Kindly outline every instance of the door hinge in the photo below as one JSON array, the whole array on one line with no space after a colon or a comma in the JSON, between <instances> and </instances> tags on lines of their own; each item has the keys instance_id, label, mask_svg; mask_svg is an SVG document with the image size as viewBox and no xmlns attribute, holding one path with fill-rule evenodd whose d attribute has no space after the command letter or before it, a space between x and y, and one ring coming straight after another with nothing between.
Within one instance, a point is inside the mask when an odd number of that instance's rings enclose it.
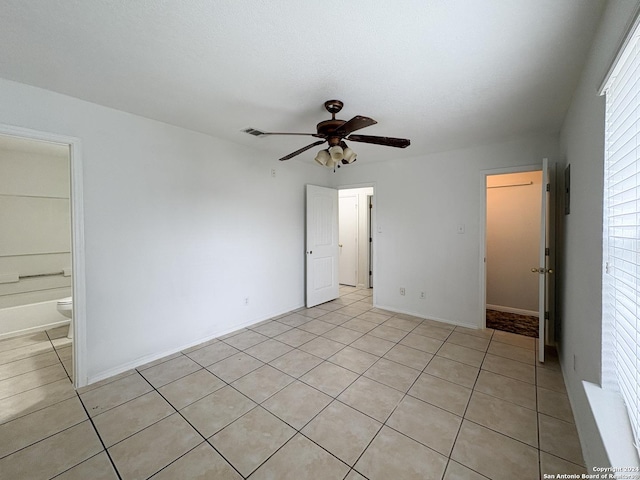
<instances>
[{"instance_id":1,"label":"door hinge","mask_svg":"<svg viewBox=\"0 0 640 480\"><path fill-rule=\"evenodd\" d=\"M369 237L369 241L371 244L372 240L372 237Z\"/></svg>"},{"instance_id":2,"label":"door hinge","mask_svg":"<svg viewBox=\"0 0 640 480\"><path fill-rule=\"evenodd\" d=\"M609 274L609 262L606 262L605 265L605 273L608 274Z\"/></svg>"},{"instance_id":3,"label":"door hinge","mask_svg":"<svg viewBox=\"0 0 640 480\"><path fill-rule=\"evenodd\" d=\"M549 313L547 310L544 314L544 318L545 320L549 320Z\"/></svg>"},{"instance_id":4,"label":"door hinge","mask_svg":"<svg viewBox=\"0 0 640 480\"><path fill-rule=\"evenodd\" d=\"M372 275L372 271L369 271L369 275Z\"/></svg>"},{"instance_id":5,"label":"door hinge","mask_svg":"<svg viewBox=\"0 0 640 480\"><path fill-rule=\"evenodd\" d=\"M549 192L550 192L550 183L547 183L546 186L546 191Z\"/></svg>"},{"instance_id":6,"label":"door hinge","mask_svg":"<svg viewBox=\"0 0 640 480\"><path fill-rule=\"evenodd\" d=\"M549 256L550 254L550 248L546 247L548 248L545 248L545 256Z\"/></svg>"}]
</instances>

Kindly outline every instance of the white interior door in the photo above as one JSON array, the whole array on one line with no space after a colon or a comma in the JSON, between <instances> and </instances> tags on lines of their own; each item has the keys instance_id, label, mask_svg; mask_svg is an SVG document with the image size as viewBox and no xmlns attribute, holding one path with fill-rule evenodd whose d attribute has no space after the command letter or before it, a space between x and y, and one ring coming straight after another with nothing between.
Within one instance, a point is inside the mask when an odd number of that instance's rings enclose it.
<instances>
[{"instance_id":1,"label":"white interior door","mask_svg":"<svg viewBox=\"0 0 640 480\"><path fill-rule=\"evenodd\" d=\"M311 185L307 185L306 192L306 304L307 308L335 299L339 296L338 207L338 190Z\"/></svg>"},{"instance_id":2,"label":"white interior door","mask_svg":"<svg viewBox=\"0 0 640 480\"><path fill-rule=\"evenodd\" d=\"M538 271L539 275L539 334L538 338L539 348L539 361L544 362L545 345L551 306L550 299L550 282L549 275L553 273L552 267L550 263L551 235L550 222L551 202L552 198L551 193L551 185L550 170L547 158L543 159L542 174L541 216L539 263Z\"/></svg>"},{"instance_id":3,"label":"white interior door","mask_svg":"<svg viewBox=\"0 0 640 480\"><path fill-rule=\"evenodd\" d=\"M339 201L339 283L345 285L356 286L358 275L358 195L352 195L350 196L340 196Z\"/></svg>"}]
</instances>

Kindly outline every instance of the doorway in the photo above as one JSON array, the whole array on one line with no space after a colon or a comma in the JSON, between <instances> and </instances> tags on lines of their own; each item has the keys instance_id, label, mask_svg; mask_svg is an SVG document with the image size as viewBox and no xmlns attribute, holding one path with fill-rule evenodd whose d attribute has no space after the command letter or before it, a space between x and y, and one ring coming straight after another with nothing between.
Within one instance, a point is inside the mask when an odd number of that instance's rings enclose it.
<instances>
[{"instance_id":1,"label":"doorway","mask_svg":"<svg viewBox=\"0 0 640 480\"><path fill-rule=\"evenodd\" d=\"M485 240L486 280L486 327L537 338L539 334L539 276L531 271L538 265L541 227L542 170L486 175L486 217Z\"/></svg>"},{"instance_id":2,"label":"doorway","mask_svg":"<svg viewBox=\"0 0 640 480\"><path fill-rule=\"evenodd\" d=\"M361 188L351 188L339 190L339 282L341 286L347 286L359 288L372 288L373 264L373 237L371 233L374 187L365 187Z\"/></svg>"},{"instance_id":3,"label":"doorway","mask_svg":"<svg viewBox=\"0 0 640 480\"><path fill-rule=\"evenodd\" d=\"M8 142L35 151L25 162L37 164L37 152L58 152L65 163L64 171L58 172L66 178L66 196L52 194L53 202L60 204L66 202L66 227L59 229L60 243L66 234L67 256L62 252L47 252L47 260L40 264L19 267L19 261L14 261L16 268L11 269L14 278L2 277L14 285L22 281L44 281L46 285L58 282L57 289L51 289L53 297L47 301L31 296L35 301L32 308L46 308L47 315L51 309L64 322L65 318L56 307L60 295L73 297L73 320L69 353L70 357L64 366L72 375L75 388L86 385L86 372L83 352L86 343L85 324L85 296L82 173L79 139L7 125L0 124L0 136ZM53 213L57 207L49 207L46 213L47 223L40 228L41 238L53 231L57 222ZM48 197L30 192L18 192L18 197L25 199L28 204L34 201L43 201ZM49 173L40 171L37 181L29 181L29 178L22 178L24 184L34 188L39 188L46 183L43 179ZM12 166L19 166L19 170L14 170L16 181L18 175L27 175L24 165L14 161ZM67 328L63 326L51 334L59 337L66 337ZM58 264L54 265L50 262L54 256Z\"/></svg>"}]
</instances>

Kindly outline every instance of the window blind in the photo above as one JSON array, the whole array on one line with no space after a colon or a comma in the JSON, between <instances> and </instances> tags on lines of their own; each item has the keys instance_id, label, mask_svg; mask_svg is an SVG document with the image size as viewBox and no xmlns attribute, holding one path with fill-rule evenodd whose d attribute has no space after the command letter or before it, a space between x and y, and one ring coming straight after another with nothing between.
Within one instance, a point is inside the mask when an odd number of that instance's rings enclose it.
<instances>
[{"instance_id":1,"label":"window blind","mask_svg":"<svg viewBox=\"0 0 640 480\"><path fill-rule=\"evenodd\" d=\"M637 446L640 432L640 322L638 318L640 310L640 79L640 30L635 26L605 86L606 104L603 227L603 264L603 387L619 390L626 404Z\"/></svg>"}]
</instances>

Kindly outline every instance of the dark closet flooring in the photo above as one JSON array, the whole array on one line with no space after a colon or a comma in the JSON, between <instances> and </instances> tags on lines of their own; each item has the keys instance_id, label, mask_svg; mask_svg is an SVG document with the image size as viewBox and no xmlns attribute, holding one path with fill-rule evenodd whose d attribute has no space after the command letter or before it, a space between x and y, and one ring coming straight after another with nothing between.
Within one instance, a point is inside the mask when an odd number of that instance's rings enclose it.
<instances>
[{"instance_id":1,"label":"dark closet flooring","mask_svg":"<svg viewBox=\"0 0 640 480\"><path fill-rule=\"evenodd\" d=\"M494 310L487 309L486 314L486 327L517 334L533 337L538 337L539 331L539 324L537 316L528 316L511 313L502 312Z\"/></svg>"}]
</instances>

